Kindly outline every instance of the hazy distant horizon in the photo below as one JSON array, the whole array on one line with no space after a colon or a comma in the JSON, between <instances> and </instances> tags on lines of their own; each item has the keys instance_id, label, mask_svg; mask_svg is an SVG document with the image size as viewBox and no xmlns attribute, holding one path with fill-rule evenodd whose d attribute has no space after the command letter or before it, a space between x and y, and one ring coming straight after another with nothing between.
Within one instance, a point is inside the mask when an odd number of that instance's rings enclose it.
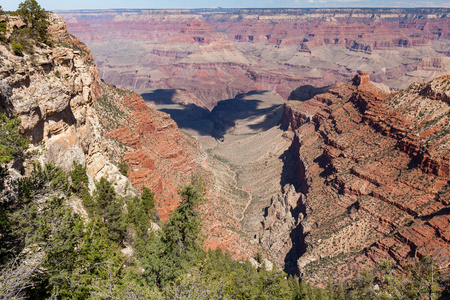
<instances>
[{"instance_id":1,"label":"hazy distant horizon","mask_svg":"<svg viewBox=\"0 0 450 300\"><path fill-rule=\"evenodd\" d=\"M408 1L402 0L396 0L392 1L386 0L281 0L277 1L273 0L264 0L260 1L250 0L192 0L188 2L179 0L157 1L131 0L126 1L118 0L80 0L76 2L49 0L38 0L38 3L48 11L59 10L101 9L190 9L213 8L221 7L226 8L412 8L416 7L418 8L435 7L450 8L450 1L442 0L429 1L413 0ZM24 0L6 0L0 0L0 4L5 11L17 10L18 5Z\"/></svg>"}]
</instances>

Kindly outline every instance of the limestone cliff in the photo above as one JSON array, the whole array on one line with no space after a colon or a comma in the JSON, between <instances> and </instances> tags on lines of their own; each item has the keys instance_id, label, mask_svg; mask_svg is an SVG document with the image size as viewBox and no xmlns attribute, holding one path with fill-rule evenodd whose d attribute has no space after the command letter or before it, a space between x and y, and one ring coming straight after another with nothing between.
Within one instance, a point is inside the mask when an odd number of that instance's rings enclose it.
<instances>
[{"instance_id":1,"label":"limestone cliff","mask_svg":"<svg viewBox=\"0 0 450 300\"><path fill-rule=\"evenodd\" d=\"M97 158L104 156L98 130L98 124L92 106L93 102L101 95L100 84L96 67L86 47L68 33L63 20L51 13L49 32L55 45L51 47L43 44L33 44L31 52L26 52L23 57L14 55L8 44L0 44L1 58L1 110L11 114L17 114L21 121L22 132L31 139L34 144L43 142L45 146L42 155L43 161L53 161L67 171L71 169L74 161L90 167ZM17 18L9 16L2 16L8 24L17 23ZM100 170L89 169L89 175L93 178L97 178Z\"/></svg>"},{"instance_id":2,"label":"limestone cliff","mask_svg":"<svg viewBox=\"0 0 450 300\"><path fill-rule=\"evenodd\" d=\"M305 214L298 227L300 231L298 243L304 247L298 262L298 271L311 281L325 283L328 278L342 280L348 278L365 266L369 266L383 258L388 258L401 265L405 265L413 259L428 255L434 259L443 273L447 273L450 265L450 251L448 235L450 220L448 213L450 177L449 170L450 141L449 128L450 107L448 101L450 81L447 75L427 83L416 83L398 94L385 94L370 83L367 73L361 73L348 83L336 83L308 99L290 101L285 105L283 120L286 126L295 133L291 150L297 158L297 175L302 187L300 202L304 207Z\"/></svg>"},{"instance_id":3,"label":"limestone cliff","mask_svg":"<svg viewBox=\"0 0 450 300\"><path fill-rule=\"evenodd\" d=\"M195 142L184 135L168 115L147 107L140 96L124 90L119 90L101 81L89 50L68 32L63 19L51 13L49 31L53 46L33 42L31 51L25 52L23 56L14 55L8 44L0 44L0 109L9 114L17 114L21 121L21 129L24 135L32 139L33 147L41 150L40 159L44 162L54 162L67 171L72 170L74 161L85 166L92 183L104 176L115 183L116 190L122 194L136 194L136 188L149 187L155 194L159 213L164 221L179 201L178 187L188 181L192 175L192 170L198 169L198 163L195 159L198 152ZM11 33L13 26L26 26L15 17L3 16L1 21L8 23L7 35ZM128 178L120 173L117 166L120 161L125 161L130 167Z\"/></svg>"}]
</instances>

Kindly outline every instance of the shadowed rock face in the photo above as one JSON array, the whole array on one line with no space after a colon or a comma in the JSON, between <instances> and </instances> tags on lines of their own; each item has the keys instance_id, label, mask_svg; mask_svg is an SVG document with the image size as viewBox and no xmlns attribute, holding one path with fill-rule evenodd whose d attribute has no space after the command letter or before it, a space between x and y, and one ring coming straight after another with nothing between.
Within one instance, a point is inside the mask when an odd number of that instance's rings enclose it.
<instances>
[{"instance_id":1,"label":"shadowed rock face","mask_svg":"<svg viewBox=\"0 0 450 300\"><path fill-rule=\"evenodd\" d=\"M220 248L228 250L234 258L249 258L259 250L272 260L278 267L283 268L286 254L293 247L289 231L295 222L294 217L286 212L285 225L277 235L282 238L272 243L273 234L263 233L264 228L263 223L267 208L273 202L278 203L279 199L286 199L291 207L285 209L295 209L299 195L296 193L294 180L288 179L292 172L292 164L287 163L293 159L288 151L291 140L280 127L283 99L273 91L254 91L221 101L211 113L189 104L182 104L185 95L184 91L168 91L156 90L144 95L150 105L169 113L184 131L196 136L205 151L205 167L213 175L210 179L211 189L208 195L208 202L204 207L204 226L206 233L205 246L209 248ZM160 100L162 95L170 96L164 101Z\"/></svg>"},{"instance_id":2,"label":"shadowed rock face","mask_svg":"<svg viewBox=\"0 0 450 300\"><path fill-rule=\"evenodd\" d=\"M450 72L449 43L450 43L448 9L243 9L231 10L118 10L96 11L64 11L58 12L67 20L70 31L90 47L99 66L100 76L108 82L143 93L150 89L185 89L195 96L194 104L212 110L217 102L253 90L276 90L285 100L292 90L301 85L326 86L336 82L349 80L358 71L368 72L373 80L396 90L405 88L415 81L427 81Z\"/></svg>"},{"instance_id":3,"label":"shadowed rock face","mask_svg":"<svg viewBox=\"0 0 450 300\"><path fill-rule=\"evenodd\" d=\"M416 83L398 94L385 94L371 84L366 73L361 73L348 83L338 83L328 87L326 92L304 101L288 101L284 108L283 121L295 134L291 150L297 160L298 179L301 183L303 196L300 201L305 207L305 215L300 224L300 241L304 241L305 252L298 261L299 272L312 281L324 283L329 277L342 280L350 277L358 270L384 258L388 258L402 265L408 264L411 259L429 255L437 262L441 271L447 274L450 263L449 231L450 218L447 212L450 198L449 164L450 146L450 108L446 98L450 91L450 78L445 76L426 83ZM329 275L331 269L336 273Z\"/></svg>"}]
</instances>

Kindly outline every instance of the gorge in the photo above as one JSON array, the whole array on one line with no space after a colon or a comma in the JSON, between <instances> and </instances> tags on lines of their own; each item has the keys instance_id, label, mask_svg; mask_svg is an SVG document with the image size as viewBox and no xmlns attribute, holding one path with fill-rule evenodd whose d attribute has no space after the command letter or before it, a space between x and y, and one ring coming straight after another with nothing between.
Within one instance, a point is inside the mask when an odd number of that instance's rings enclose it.
<instances>
[{"instance_id":1,"label":"gorge","mask_svg":"<svg viewBox=\"0 0 450 300\"><path fill-rule=\"evenodd\" d=\"M403 268L420 258L431 257L444 277L448 278L450 263L450 64L449 8L429 9L210 9L188 10L97 10L59 11L49 17L52 46L38 45L29 53L17 55L7 43L0 43L0 110L21 120L21 133L30 139L42 163L52 162L67 172L74 170L74 162L85 166L91 188L103 177L114 183L115 191L124 198L139 195L145 186L153 192L158 215L164 224L181 202L180 187L198 175L204 179L207 202L201 205L205 249L225 249L234 259L265 258L267 264L319 286L349 280L365 268L372 268L386 259ZM7 35L27 25L18 17L0 15ZM79 198L69 196L69 206L85 218L88 210ZM25 177L32 167L26 164L10 167ZM120 170L121 162L129 166L126 175Z\"/></svg>"},{"instance_id":2,"label":"gorge","mask_svg":"<svg viewBox=\"0 0 450 300\"><path fill-rule=\"evenodd\" d=\"M141 94L148 104L171 115L181 129L197 138L207 153L205 163L213 178L213 191L205 222L208 233L207 246L227 249L237 257L253 255L257 245L279 267L293 273L300 273L312 282L323 283L328 280L327 270L340 270L331 279L351 278L355 272L386 257L404 265L409 257L433 256L442 270L448 270L448 239L444 236L450 223L446 215L449 169L447 78L443 77L428 84L428 88L410 84L416 81L424 82L449 73L448 9L205 9L201 10L148 10L60 11L71 31L92 49L102 78L111 83L131 89Z\"/></svg>"}]
</instances>

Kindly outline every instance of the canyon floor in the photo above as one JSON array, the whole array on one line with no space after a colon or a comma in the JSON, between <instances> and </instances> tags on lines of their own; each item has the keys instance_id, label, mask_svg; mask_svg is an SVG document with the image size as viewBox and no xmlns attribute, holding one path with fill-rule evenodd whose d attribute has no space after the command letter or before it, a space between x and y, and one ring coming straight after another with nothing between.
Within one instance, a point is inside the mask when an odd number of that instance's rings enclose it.
<instances>
[{"instance_id":1,"label":"canyon floor","mask_svg":"<svg viewBox=\"0 0 450 300\"><path fill-rule=\"evenodd\" d=\"M207 155L207 165L214 175L214 188L219 202L228 204L230 208L222 211L229 218L238 223L242 233L253 244L259 243L260 234L262 230L262 221L272 198L282 193L283 187L294 182L293 169L294 165L292 156L288 150L292 142L292 137L283 130L281 123L281 116L285 100L274 91L255 91L238 95L234 99L223 100L210 112L191 104L182 104L174 102L171 98L180 99L183 91L165 90L151 90L149 91L140 91L149 106L170 114L184 132L197 138Z\"/></svg>"}]
</instances>

